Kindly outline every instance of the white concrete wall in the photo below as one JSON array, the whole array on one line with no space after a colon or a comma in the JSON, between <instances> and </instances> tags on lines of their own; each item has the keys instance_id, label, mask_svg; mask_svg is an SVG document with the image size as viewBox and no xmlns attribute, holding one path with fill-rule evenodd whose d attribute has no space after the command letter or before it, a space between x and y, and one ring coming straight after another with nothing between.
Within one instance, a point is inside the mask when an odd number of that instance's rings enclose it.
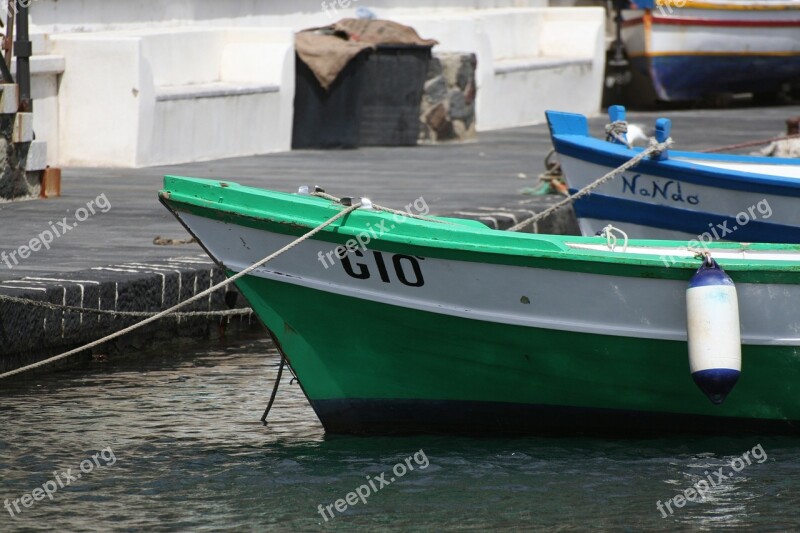
<instances>
[{"instance_id":1,"label":"white concrete wall","mask_svg":"<svg viewBox=\"0 0 800 533\"><path fill-rule=\"evenodd\" d=\"M64 165L106 165L137 166L207 159L289 149L294 91L293 31L327 24L355 13L356 7L370 7L379 17L413 25L422 36L438 39L440 51L475 52L478 57L477 128L483 130L517 126L544 121L544 109L553 108L595 115L599 111L603 69L603 8L547 8L544 0L351 0L348 9L324 10L322 0L170 0L35 0L31 6L32 31L38 36L39 53L61 61L63 76L54 70L33 78L36 136L49 142L48 162ZM214 98L171 98L174 94L199 88L247 93ZM248 89L269 84L280 86L280 94L259 94ZM281 39L266 38L264 32L282 27Z\"/></svg>"},{"instance_id":2,"label":"white concrete wall","mask_svg":"<svg viewBox=\"0 0 800 533\"><path fill-rule=\"evenodd\" d=\"M64 72L65 62L63 57L48 53L49 44L45 35L41 34L36 34L31 36L33 55L30 61L31 81L31 96L34 102L33 126L36 140L45 142L47 147L44 163L52 165L58 164L58 120L59 110L58 87L59 76ZM16 78L16 59L12 59L11 69L12 75Z\"/></svg>"},{"instance_id":3,"label":"white concrete wall","mask_svg":"<svg viewBox=\"0 0 800 533\"><path fill-rule=\"evenodd\" d=\"M59 110L58 83L59 77L66 67L62 56L40 55L31 58L31 96L34 102L33 125L36 140L47 142L46 163L55 166L58 162L58 130ZM16 62L15 59L12 63L12 74L16 77Z\"/></svg>"},{"instance_id":4,"label":"white concrete wall","mask_svg":"<svg viewBox=\"0 0 800 533\"><path fill-rule=\"evenodd\" d=\"M294 57L293 32L289 29L185 29L174 29L61 34L51 36L53 52L67 58L67 66L61 80L59 121L60 163L66 166L146 166L290 150L294 85ZM273 93L263 89L270 84L275 85Z\"/></svg>"},{"instance_id":5,"label":"white concrete wall","mask_svg":"<svg viewBox=\"0 0 800 533\"><path fill-rule=\"evenodd\" d=\"M311 26L328 24L346 16L353 16L357 7L368 7L382 16L413 12L426 13L452 13L476 10L513 7L542 7L547 5L547 0L341 0L344 5L349 1L351 7L324 10L323 4L332 5L335 0L128 0L34 0L30 8L32 25L38 31L49 33L127 29L184 26L276 26L300 29Z\"/></svg>"},{"instance_id":6,"label":"white concrete wall","mask_svg":"<svg viewBox=\"0 0 800 533\"><path fill-rule=\"evenodd\" d=\"M593 115L600 111L605 52L604 42L605 13L603 8L547 8L493 9L467 12L443 19L435 15L416 13L398 16L395 20L411 25L424 35L431 35L440 42L436 50L454 52L472 52L478 55L477 80L476 125L479 131L520 126L544 122L544 110L555 109Z\"/></svg>"},{"instance_id":7,"label":"white concrete wall","mask_svg":"<svg viewBox=\"0 0 800 533\"><path fill-rule=\"evenodd\" d=\"M147 79L141 67L141 41L134 36L75 34L53 37L53 52L68 59L61 81L59 100L59 162L65 166L136 166L135 152L138 140L139 123L142 112L139 95L144 92L143 97L152 96Z\"/></svg>"}]
</instances>

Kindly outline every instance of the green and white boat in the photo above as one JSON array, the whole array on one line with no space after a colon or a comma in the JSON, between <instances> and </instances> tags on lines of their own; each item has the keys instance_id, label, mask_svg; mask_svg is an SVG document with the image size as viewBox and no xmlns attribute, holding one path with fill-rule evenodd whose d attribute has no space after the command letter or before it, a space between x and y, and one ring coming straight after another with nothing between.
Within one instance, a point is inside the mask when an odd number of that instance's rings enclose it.
<instances>
[{"instance_id":1,"label":"green and white boat","mask_svg":"<svg viewBox=\"0 0 800 533\"><path fill-rule=\"evenodd\" d=\"M422 220L361 207L235 283L277 341L327 432L370 434L409 433L649 435L679 432L713 433L798 433L800 428L800 245L713 243L707 249L736 284L741 331L741 377L723 404L714 406L691 379L687 351L687 284L704 261L685 242L638 240L612 246L605 238L543 235L491 230L476 222L446 219ZM341 203L307 194L289 194L241 186L235 183L167 176L160 200L231 276L298 238L344 209ZM351 242L342 260L330 252ZM364 250L352 243L368 241Z\"/></svg>"}]
</instances>

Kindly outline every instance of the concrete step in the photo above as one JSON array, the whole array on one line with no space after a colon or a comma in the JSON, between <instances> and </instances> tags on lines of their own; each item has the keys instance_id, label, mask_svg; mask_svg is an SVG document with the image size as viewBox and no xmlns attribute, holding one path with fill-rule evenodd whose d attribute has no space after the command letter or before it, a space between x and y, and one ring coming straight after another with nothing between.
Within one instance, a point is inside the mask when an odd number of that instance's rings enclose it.
<instances>
[{"instance_id":1,"label":"concrete step","mask_svg":"<svg viewBox=\"0 0 800 533\"><path fill-rule=\"evenodd\" d=\"M12 135L12 142L17 143L24 143L33 141L34 137L33 122L33 113L29 112L17 112Z\"/></svg>"},{"instance_id":2,"label":"concrete step","mask_svg":"<svg viewBox=\"0 0 800 533\"><path fill-rule=\"evenodd\" d=\"M15 84L0 84L0 114L12 114L17 112L19 105L19 99L18 86Z\"/></svg>"},{"instance_id":3,"label":"concrete step","mask_svg":"<svg viewBox=\"0 0 800 533\"><path fill-rule=\"evenodd\" d=\"M33 140L30 145L27 155L25 169L30 172L39 171L44 170L47 166L47 144L45 141L37 140Z\"/></svg>"}]
</instances>

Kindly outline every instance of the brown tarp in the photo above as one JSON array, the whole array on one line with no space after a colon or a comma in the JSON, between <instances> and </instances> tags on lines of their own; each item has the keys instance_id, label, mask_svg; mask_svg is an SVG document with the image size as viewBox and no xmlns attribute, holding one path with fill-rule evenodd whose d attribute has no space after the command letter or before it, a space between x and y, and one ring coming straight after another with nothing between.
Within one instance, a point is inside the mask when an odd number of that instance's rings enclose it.
<instances>
[{"instance_id":1,"label":"brown tarp","mask_svg":"<svg viewBox=\"0 0 800 533\"><path fill-rule=\"evenodd\" d=\"M296 35L296 51L301 60L309 67L323 88L327 90L335 80L339 74L353 58L366 49L373 49L378 45L403 45L432 46L438 43L432 39L422 39L413 28L390 21L362 19L343 19L331 26L303 30Z\"/></svg>"}]
</instances>

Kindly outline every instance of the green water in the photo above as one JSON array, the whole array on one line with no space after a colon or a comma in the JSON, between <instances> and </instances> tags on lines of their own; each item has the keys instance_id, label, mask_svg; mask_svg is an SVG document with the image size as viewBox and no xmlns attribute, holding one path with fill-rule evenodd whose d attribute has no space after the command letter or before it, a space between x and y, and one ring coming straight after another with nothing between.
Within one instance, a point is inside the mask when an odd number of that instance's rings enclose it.
<instances>
[{"instance_id":1,"label":"green water","mask_svg":"<svg viewBox=\"0 0 800 533\"><path fill-rule=\"evenodd\" d=\"M20 380L0 382L0 472L0 504L8 498L11 511L0 507L0 531L383 531L558 531L731 530L783 531L800 530L800 439L758 437L637 440L566 439L478 439L443 437L366 438L326 436L297 385L290 385L287 372L267 428L258 422L277 370L278 357L268 340L243 339L225 346L216 342L202 350L175 348ZM720 469L732 476L709 488L704 498L661 513L657 507ZM747 451L751 462L736 473L730 464ZM347 494L371 492L353 505L346 503ZM65 472L82 475L66 484ZM332 505L325 518L319 512L319 506ZM53 499L34 489L48 486Z\"/></svg>"}]
</instances>

